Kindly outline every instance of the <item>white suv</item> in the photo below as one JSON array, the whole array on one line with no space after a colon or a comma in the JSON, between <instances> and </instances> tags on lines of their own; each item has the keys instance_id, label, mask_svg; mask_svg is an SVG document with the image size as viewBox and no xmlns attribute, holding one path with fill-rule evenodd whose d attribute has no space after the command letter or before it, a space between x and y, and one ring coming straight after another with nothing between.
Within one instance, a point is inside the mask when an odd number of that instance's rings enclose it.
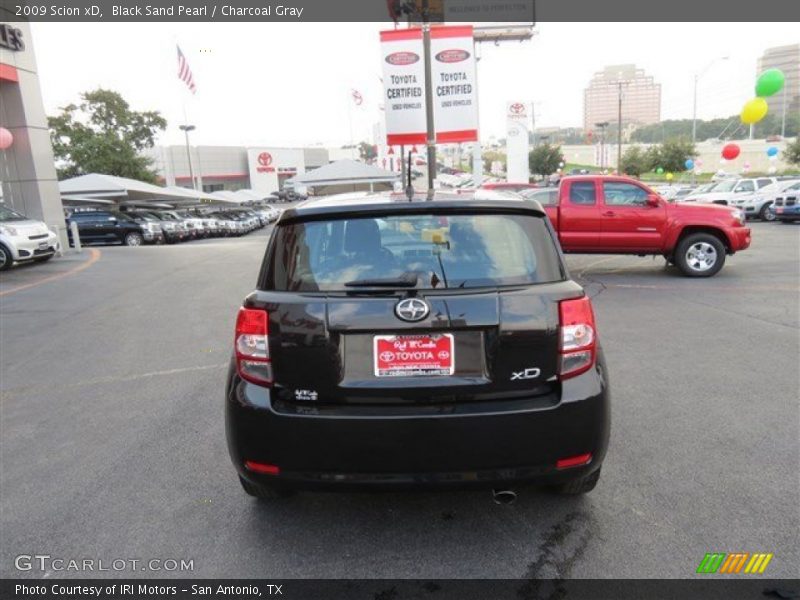
<instances>
[{"instance_id":1,"label":"white suv","mask_svg":"<svg viewBox=\"0 0 800 600\"><path fill-rule=\"evenodd\" d=\"M40 221L31 219L5 206L0 203L0 271L10 268L14 262L37 261L47 261L58 252L60 247L57 235L49 229L45 223Z\"/></svg>"},{"instance_id":2,"label":"white suv","mask_svg":"<svg viewBox=\"0 0 800 600\"><path fill-rule=\"evenodd\" d=\"M722 181L716 185L709 191L702 194L691 195L684 200L687 201L695 201L705 203L712 203L724 205L734 205L734 200L742 200L753 195L757 191L778 181L773 177L760 177L758 178L741 178L743 179L732 178Z\"/></svg>"},{"instance_id":3,"label":"white suv","mask_svg":"<svg viewBox=\"0 0 800 600\"><path fill-rule=\"evenodd\" d=\"M775 213L769 209L774 202L775 198L790 190L800 190L800 179L778 181L764 187L753 194L749 194L743 198L736 198L729 202L729 205L734 206L743 210L747 218L758 218L764 221L774 221L776 218Z\"/></svg>"}]
</instances>

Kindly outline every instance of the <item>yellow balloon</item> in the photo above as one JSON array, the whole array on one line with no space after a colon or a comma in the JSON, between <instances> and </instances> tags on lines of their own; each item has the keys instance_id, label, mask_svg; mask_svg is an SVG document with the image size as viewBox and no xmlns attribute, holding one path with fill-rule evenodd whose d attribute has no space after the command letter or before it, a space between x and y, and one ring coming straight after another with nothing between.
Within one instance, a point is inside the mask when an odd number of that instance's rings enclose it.
<instances>
[{"instance_id":1,"label":"yellow balloon","mask_svg":"<svg viewBox=\"0 0 800 600\"><path fill-rule=\"evenodd\" d=\"M741 121L745 124L755 124L764 118L768 111L768 106L767 101L763 98L757 97L747 102L744 106L741 112Z\"/></svg>"},{"instance_id":2,"label":"yellow balloon","mask_svg":"<svg viewBox=\"0 0 800 600\"><path fill-rule=\"evenodd\" d=\"M667 173L666 175L666 179L668 180L672 180L674 176L673 173Z\"/></svg>"}]
</instances>

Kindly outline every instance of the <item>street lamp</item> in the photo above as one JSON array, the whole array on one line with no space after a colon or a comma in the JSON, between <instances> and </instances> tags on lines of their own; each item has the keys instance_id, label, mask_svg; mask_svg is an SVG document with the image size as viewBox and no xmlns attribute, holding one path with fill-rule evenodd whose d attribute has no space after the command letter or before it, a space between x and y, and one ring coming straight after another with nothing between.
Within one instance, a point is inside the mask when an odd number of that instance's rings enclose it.
<instances>
[{"instance_id":1,"label":"street lamp","mask_svg":"<svg viewBox=\"0 0 800 600\"><path fill-rule=\"evenodd\" d=\"M188 163L190 177L192 189L196 190L196 184L194 176L191 155L190 150L189 133L197 128L193 125L185 124L187 125L180 125L179 129L183 131L185 135L185 141Z\"/></svg>"},{"instance_id":2,"label":"street lamp","mask_svg":"<svg viewBox=\"0 0 800 600\"><path fill-rule=\"evenodd\" d=\"M600 165L601 173L605 168L605 157L604 153L605 131L609 124L608 120L601 122L595 123L595 127L599 128L601 136L600 141Z\"/></svg>"},{"instance_id":3,"label":"street lamp","mask_svg":"<svg viewBox=\"0 0 800 600\"><path fill-rule=\"evenodd\" d=\"M696 131L697 109L697 91L699 78L703 75L715 64L720 61L728 60L730 56L723 56L714 59L709 63L700 71L694 74L693 110L692 129L692 144L696 144Z\"/></svg>"}]
</instances>

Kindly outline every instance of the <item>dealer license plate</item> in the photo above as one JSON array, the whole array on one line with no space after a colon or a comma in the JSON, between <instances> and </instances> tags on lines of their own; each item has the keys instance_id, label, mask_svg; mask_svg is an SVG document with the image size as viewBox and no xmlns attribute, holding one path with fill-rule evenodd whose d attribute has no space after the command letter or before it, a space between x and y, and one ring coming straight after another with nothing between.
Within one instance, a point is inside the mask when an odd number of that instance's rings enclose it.
<instances>
[{"instance_id":1,"label":"dealer license plate","mask_svg":"<svg viewBox=\"0 0 800 600\"><path fill-rule=\"evenodd\" d=\"M436 334L432 335L387 335L374 337L374 372L376 377L442 376L452 375L454 371L454 346L452 334Z\"/></svg>"}]
</instances>

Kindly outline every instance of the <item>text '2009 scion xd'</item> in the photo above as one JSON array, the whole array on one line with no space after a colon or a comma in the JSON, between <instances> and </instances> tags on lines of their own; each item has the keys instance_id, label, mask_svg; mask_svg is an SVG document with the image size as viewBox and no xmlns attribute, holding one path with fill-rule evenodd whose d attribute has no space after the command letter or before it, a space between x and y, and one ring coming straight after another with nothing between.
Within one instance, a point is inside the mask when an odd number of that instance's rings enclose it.
<instances>
[{"instance_id":1,"label":"text '2009 scion xd'","mask_svg":"<svg viewBox=\"0 0 800 600\"><path fill-rule=\"evenodd\" d=\"M358 195L310 201L284 212L271 235L256 290L247 296L236 320L235 348L227 383L226 421L229 450L245 491L259 498L300 488L320 489L482 486L505 489L516 483L548 484L565 493L588 493L597 483L608 440L610 415L606 370L590 301L581 287L569 278L552 229L541 206L492 191L482 197L436 195L409 199L402 195Z\"/></svg>"}]
</instances>

